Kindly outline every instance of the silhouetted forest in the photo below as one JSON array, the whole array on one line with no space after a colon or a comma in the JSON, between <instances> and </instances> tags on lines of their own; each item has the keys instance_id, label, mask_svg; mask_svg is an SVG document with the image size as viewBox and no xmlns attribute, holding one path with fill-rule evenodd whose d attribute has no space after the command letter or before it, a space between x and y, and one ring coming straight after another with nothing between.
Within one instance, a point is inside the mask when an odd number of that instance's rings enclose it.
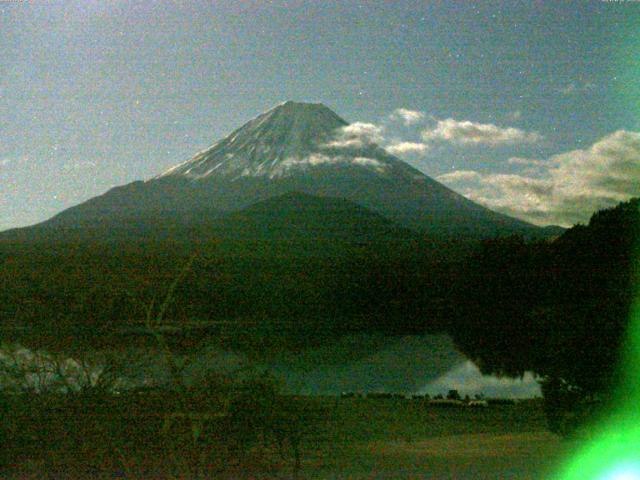
<instances>
[{"instance_id":1,"label":"silhouetted forest","mask_svg":"<svg viewBox=\"0 0 640 480\"><path fill-rule=\"evenodd\" d=\"M488 241L469 261L466 274L456 293L456 319L450 330L458 346L486 373L518 375L528 370L543 376L543 392L551 408L558 410L575 408L576 402L606 400L614 385L619 382L617 365L629 319L629 312L636 293L638 241L640 231L639 200L635 199L615 207L594 213L588 225L576 225L551 243L527 244L517 237Z\"/></svg>"},{"instance_id":2,"label":"silhouetted forest","mask_svg":"<svg viewBox=\"0 0 640 480\"><path fill-rule=\"evenodd\" d=\"M25 340L35 346L64 348L65 343L113 344L144 339L144 319L149 308L157 308L173 280L191 258L193 265L178 286L167 313L165 333L183 348L214 339L226 346L256 351L265 348L293 348L326 341L346 333L377 331L390 334L449 332L461 350L486 372L518 376L529 369L546 378L547 393L555 382L573 386L585 394L602 395L615 379L615 368L634 292L634 254L640 226L637 199L594 214L587 226L575 226L553 241L529 243L515 236L478 243L436 241L395 226L383 220L338 204L327 222L319 222L316 214L302 220L265 218L262 227L251 218L234 220L235 224L245 222L240 234L222 234L203 223L188 235L134 235L118 241L100 234L26 239L6 238L0 242L0 312L4 336ZM281 221L280 233L274 237L267 227L275 221ZM343 218L362 217L345 231ZM372 224L375 231L360 228Z\"/></svg>"},{"instance_id":3,"label":"silhouetted forest","mask_svg":"<svg viewBox=\"0 0 640 480\"><path fill-rule=\"evenodd\" d=\"M303 255L295 244L286 252L277 252L272 245L255 242L222 245L213 243L193 249L186 245L147 242L136 245L115 245L93 243L4 246L0 254L4 287L0 292L3 329L38 337L58 343L61 336L99 341L127 332L133 335L142 325L146 308L154 301L159 302L182 267L195 255L190 271L178 287L166 318L171 326L194 330L199 337L208 333L235 341L274 342L277 336L288 342L315 343L340 334L374 330L391 334L443 330L442 303L458 270L431 253L429 247L405 244L400 251L390 249L388 245L333 245L330 253L319 255Z\"/></svg>"}]
</instances>

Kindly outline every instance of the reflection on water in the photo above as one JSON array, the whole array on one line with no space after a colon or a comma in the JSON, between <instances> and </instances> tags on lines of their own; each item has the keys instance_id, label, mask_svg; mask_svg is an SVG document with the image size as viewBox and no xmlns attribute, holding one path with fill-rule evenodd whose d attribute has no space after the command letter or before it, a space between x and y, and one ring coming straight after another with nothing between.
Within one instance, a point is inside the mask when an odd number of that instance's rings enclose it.
<instances>
[{"instance_id":1,"label":"reflection on water","mask_svg":"<svg viewBox=\"0 0 640 480\"><path fill-rule=\"evenodd\" d=\"M190 359L180 358L185 365L184 374L186 383L197 382L209 371L229 373L243 366L250 366L260 370L268 370L281 381L285 391L289 393L316 395L333 395L345 392L386 392L408 394L445 394L451 389L456 389L462 395L483 394L488 397L522 398L540 396L540 388L532 374L527 373L522 379L510 379L485 376L456 349L450 337L443 335L388 337L380 335L353 335L323 346L294 352L289 351L273 352L258 361L251 361L239 353L224 351L214 347L207 347L192 355ZM57 376L61 371L72 377L71 382L64 382L64 388L79 388L84 383L95 383L104 369L104 355L96 354L81 360L51 356L45 353L34 353L21 347L0 349L0 363L6 376L8 365L30 372L30 381L45 384L59 382ZM120 366L115 383L119 389L136 386L161 384L169 380L166 358L154 349L138 350L133 349L120 353L127 357L117 362ZM0 378L0 385L8 386L6 379Z\"/></svg>"},{"instance_id":2,"label":"reflection on water","mask_svg":"<svg viewBox=\"0 0 640 480\"><path fill-rule=\"evenodd\" d=\"M501 378L491 375L483 375L477 367L471 361L465 361L428 384L420 390L421 394L437 395L442 393L446 394L451 389L456 389L462 397L466 395L473 396L480 393L489 398L529 398L541 396L540 387L532 373L528 372L521 378Z\"/></svg>"},{"instance_id":3,"label":"reflection on water","mask_svg":"<svg viewBox=\"0 0 640 480\"><path fill-rule=\"evenodd\" d=\"M295 393L312 394L338 394L344 392L387 392L411 394L417 391L428 382L437 378L464 360L464 356L456 350L450 337L443 335L388 337L380 335L355 335L346 337L329 345L296 353L285 352L275 355L264 364L276 375L283 379L288 390Z\"/></svg>"}]
</instances>

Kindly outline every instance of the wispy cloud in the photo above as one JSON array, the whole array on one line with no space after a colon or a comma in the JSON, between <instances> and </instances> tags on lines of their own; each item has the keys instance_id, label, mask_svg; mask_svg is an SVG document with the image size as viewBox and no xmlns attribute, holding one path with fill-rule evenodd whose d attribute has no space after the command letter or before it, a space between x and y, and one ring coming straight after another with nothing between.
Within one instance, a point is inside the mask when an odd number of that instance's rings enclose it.
<instances>
[{"instance_id":1,"label":"wispy cloud","mask_svg":"<svg viewBox=\"0 0 640 480\"><path fill-rule=\"evenodd\" d=\"M401 121L406 126L413 125L420 122L425 118L425 114L420 111L403 108L398 108L392 112L389 118L394 121Z\"/></svg>"},{"instance_id":2,"label":"wispy cloud","mask_svg":"<svg viewBox=\"0 0 640 480\"><path fill-rule=\"evenodd\" d=\"M384 128L373 123L355 122L339 129L335 138L326 144L327 147L338 148L359 148L367 145L378 144L384 142L384 138L383 134Z\"/></svg>"},{"instance_id":3,"label":"wispy cloud","mask_svg":"<svg viewBox=\"0 0 640 480\"><path fill-rule=\"evenodd\" d=\"M444 183L455 184L461 182L481 181L482 175L476 171L466 170L457 170L452 172L440 175L436 179Z\"/></svg>"},{"instance_id":4,"label":"wispy cloud","mask_svg":"<svg viewBox=\"0 0 640 480\"><path fill-rule=\"evenodd\" d=\"M538 169L536 174L485 174L473 171L456 171L436 177L464 195L490 208L540 224L557 224L566 226L587 221L593 212L640 195L640 133L620 130L601 139L587 149L579 149L553 156L546 160L527 160ZM526 159L514 159L510 163L524 165Z\"/></svg>"},{"instance_id":5,"label":"wispy cloud","mask_svg":"<svg viewBox=\"0 0 640 480\"><path fill-rule=\"evenodd\" d=\"M375 159L366 157L355 157L351 162L352 164L364 166L368 166L378 168L383 168L386 166L379 161Z\"/></svg>"},{"instance_id":6,"label":"wispy cloud","mask_svg":"<svg viewBox=\"0 0 640 480\"><path fill-rule=\"evenodd\" d=\"M513 127L502 128L492 124L485 124L468 121L460 121L450 118L443 120L438 120L437 124L434 128L423 131L422 136L423 140L427 142L436 141L442 141L462 146L477 145L485 145L492 146L534 143L539 141L542 137L537 132L529 132Z\"/></svg>"},{"instance_id":7,"label":"wispy cloud","mask_svg":"<svg viewBox=\"0 0 640 480\"><path fill-rule=\"evenodd\" d=\"M428 150L429 146L425 143L413 142L405 142L401 142L393 143L385 147L388 152L394 155L415 154L424 154Z\"/></svg>"},{"instance_id":8,"label":"wispy cloud","mask_svg":"<svg viewBox=\"0 0 640 480\"><path fill-rule=\"evenodd\" d=\"M282 169L282 173L292 168L301 167L303 168L323 165L350 164L366 167L370 167L380 171L385 169L386 165L376 159L360 156L354 157L347 155L335 155L314 154L301 158L291 157L284 160L281 165Z\"/></svg>"}]
</instances>

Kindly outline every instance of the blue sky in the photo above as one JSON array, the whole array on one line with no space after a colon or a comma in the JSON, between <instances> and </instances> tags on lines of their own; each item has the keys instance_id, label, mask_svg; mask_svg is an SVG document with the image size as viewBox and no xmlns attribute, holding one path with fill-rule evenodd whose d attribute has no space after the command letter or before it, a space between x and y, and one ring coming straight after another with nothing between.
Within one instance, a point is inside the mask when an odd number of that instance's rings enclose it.
<instances>
[{"instance_id":1,"label":"blue sky","mask_svg":"<svg viewBox=\"0 0 640 480\"><path fill-rule=\"evenodd\" d=\"M381 142L424 172L489 207L542 224L587 221L592 210L640 194L640 2L579 1L575 2L405 2L307 1L275 2L142 2L86 0L82 2L0 2L0 229L34 223L117 185L156 174L196 153L259 113L287 99L322 102L350 122L361 121L379 128Z\"/></svg>"}]
</instances>

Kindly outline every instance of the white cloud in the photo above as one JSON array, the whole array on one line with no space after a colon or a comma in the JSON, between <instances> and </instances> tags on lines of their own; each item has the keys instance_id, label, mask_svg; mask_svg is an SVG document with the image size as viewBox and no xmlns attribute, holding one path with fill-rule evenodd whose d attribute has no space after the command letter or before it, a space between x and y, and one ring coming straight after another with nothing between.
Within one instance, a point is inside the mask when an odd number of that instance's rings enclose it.
<instances>
[{"instance_id":1,"label":"white cloud","mask_svg":"<svg viewBox=\"0 0 640 480\"><path fill-rule=\"evenodd\" d=\"M428 145L424 143L408 142L398 142L390 145L385 148L388 152L394 155L413 154L423 154L429 149Z\"/></svg>"},{"instance_id":2,"label":"white cloud","mask_svg":"<svg viewBox=\"0 0 640 480\"><path fill-rule=\"evenodd\" d=\"M425 115L423 112L404 108L399 108L395 110L389 117L391 120L403 122L405 126L409 126L417 123L424 119Z\"/></svg>"},{"instance_id":3,"label":"white cloud","mask_svg":"<svg viewBox=\"0 0 640 480\"><path fill-rule=\"evenodd\" d=\"M333 156L321 154L313 154L303 158L290 157L283 161L281 165L283 172L291 168L300 167L325 165L338 164L350 164L373 168L379 171L385 170L386 165L375 159L361 156L353 157L346 155L341 155Z\"/></svg>"},{"instance_id":4,"label":"white cloud","mask_svg":"<svg viewBox=\"0 0 640 480\"><path fill-rule=\"evenodd\" d=\"M460 182L464 182L475 181L481 180L482 176L481 174L475 171L465 170L458 170L449 173L443 174L437 177L436 176L436 180L445 183L455 184Z\"/></svg>"},{"instance_id":5,"label":"white cloud","mask_svg":"<svg viewBox=\"0 0 640 480\"><path fill-rule=\"evenodd\" d=\"M381 127L371 123L359 122L355 122L342 128L342 133L347 136L354 136L371 138L372 140L376 141L382 137L383 126Z\"/></svg>"},{"instance_id":6,"label":"white cloud","mask_svg":"<svg viewBox=\"0 0 640 480\"><path fill-rule=\"evenodd\" d=\"M527 132L517 128L512 127L502 128L492 124L484 124L467 121L458 121L450 118L443 120L438 120L436 127L430 130L423 131L422 136L424 141L445 141L453 144L465 146L472 145L487 145L491 146L506 145L528 143L534 143L540 140L541 136L535 132Z\"/></svg>"},{"instance_id":7,"label":"white cloud","mask_svg":"<svg viewBox=\"0 0 640 480\"><path fill-rule=\"evenodd\" d=\"M315 166L325 164L338 163L338 157L333 157L321 154L314 154L307 157L301 158L291 157L286 159L282 162L282 166L286 168L291 166L300 165L308 165Z\"/></svg>"},{"instance_id":8,"label":"white cloud","mask_svg":"<svg viewBox=\"0 0 640 480\"><path fill-rule=\"evenodd\" d=\"M355 122L339 129L334 140L326 144L327 147L338 148L358 148L369 145L382 143L384 140L383 132L384 128L375 124L362 122Z\"/></svg>"},{"instance_id":9,"label":"white cloud","mask_svg":"<svg viewBox=\"0 0 640 480\"><path fill-rule=\"evenodd\" d=\"M635 196L640 196L640 133L620 130L601 139L585 150L575 150L553 156L547 160L531 160L532 164L539 167L537 175L499 174L483 174L471 171L459 171L439 176L438 180L451 186L464 195L490 208L539 224L557 224L568 226L580 222L586 222L594 211L611 206ZM517 159L512 164L524 164L524 159Z\"/></svg>"},{"instance_id":10,"label":"white cloud","mask_svg":"<svg viewBox=\"0 0 640 480\"><path fill-rule=\"evenodd\" d=\"M383 167L383 164L379 161L378 160L366 157L356 157L350 162L357 165L378 167Z\"/></svg>"}]
</instances>

